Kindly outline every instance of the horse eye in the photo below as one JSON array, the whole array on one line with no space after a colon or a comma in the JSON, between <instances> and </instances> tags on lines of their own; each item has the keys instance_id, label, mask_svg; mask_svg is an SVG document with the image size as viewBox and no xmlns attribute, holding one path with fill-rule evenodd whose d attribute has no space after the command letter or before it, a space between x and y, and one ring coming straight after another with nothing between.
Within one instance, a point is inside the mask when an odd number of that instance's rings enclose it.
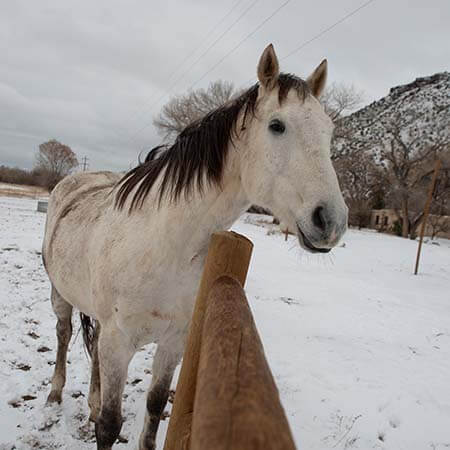
<instances>
[{"instance_id":1,"label":"horse eye","mask_svg":"<svg viewBox=\"0 0 450 450\"><path fill-rule=\"evenodd\" d=\"M284 123L277 119L275 119L271 121L269 125L269 129L275 134L280 134L284 133L285 129L285 127Z\"/></svg>"}]
</instances>

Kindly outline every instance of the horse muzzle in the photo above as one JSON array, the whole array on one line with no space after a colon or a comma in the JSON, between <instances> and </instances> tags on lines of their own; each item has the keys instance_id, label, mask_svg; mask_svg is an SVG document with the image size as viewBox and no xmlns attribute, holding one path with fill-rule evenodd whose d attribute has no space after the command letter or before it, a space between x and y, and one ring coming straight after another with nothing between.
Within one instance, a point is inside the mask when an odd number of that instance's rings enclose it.
<instances>
[{"instance_id":1,"label":"horse muzzle","mask_svg":"<svg viewBox=\"0 0 450 450\"><path fill-rule=\"evenodd\" d=\"M296 224L299 241L301 246L312 253L328 253L332 248L336 246L344 234L347 228L348 212L347 208L343 212L338 212L334 209L323 206L317 206L314 210L311 216L311 221L309 226L305 226L304 222L299 220Z\"/></svg>"}]
</instances>

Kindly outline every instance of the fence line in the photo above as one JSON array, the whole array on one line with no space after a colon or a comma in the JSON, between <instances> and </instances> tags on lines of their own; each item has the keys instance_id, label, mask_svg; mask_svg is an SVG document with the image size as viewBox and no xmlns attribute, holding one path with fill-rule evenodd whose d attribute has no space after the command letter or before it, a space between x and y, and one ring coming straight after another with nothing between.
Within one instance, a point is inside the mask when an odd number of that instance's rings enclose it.
<instances>
[{"instance_id":1,"label":"fence line","mask_svg":"<svg viewBox=\"0 0 450 450\"><path fill-rule=\"evenodd\" d=\"M246 237L230 232L213 233L197 298L165 443L164 450L255 450L260 449L295 450L291 432L255 325L243 290L250 260L253 244Z\"/></svg>"}]
</instances>

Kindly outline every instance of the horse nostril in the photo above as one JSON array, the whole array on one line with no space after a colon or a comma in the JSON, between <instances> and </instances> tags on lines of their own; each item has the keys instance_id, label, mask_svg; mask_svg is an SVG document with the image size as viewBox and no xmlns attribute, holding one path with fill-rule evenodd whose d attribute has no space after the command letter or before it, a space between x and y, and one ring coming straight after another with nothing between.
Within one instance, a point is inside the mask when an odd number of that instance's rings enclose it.
<instances>
[{"instance_id":1,"label":"horse nostril","mask_svg":"<svg viewBox=\"0 0 450 450\"><path fill-rule=\"evenodd\" d=\"M319 205L314 211L312 217L313 224L318 228L323 231L325 231L327 224L325 215L325 211L323 207Z\"/></svg>"}]
</instances>

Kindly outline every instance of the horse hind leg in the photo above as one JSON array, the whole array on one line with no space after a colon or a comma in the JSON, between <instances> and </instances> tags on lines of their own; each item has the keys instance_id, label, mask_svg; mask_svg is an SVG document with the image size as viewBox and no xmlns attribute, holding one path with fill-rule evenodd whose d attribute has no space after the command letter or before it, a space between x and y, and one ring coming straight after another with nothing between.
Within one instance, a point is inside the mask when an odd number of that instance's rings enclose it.
<instances>
[{"instance_id":1,"label":"horse hind leg","mask_svg":"<svg viewBox=\"0 0 450 450\"><path fill-rule=\"evenodd\" d=\"M63 299L52 285L51 296L51 300L53 309L57 318L56 332L57 336L57 352L54 373L51 384L52 386L51 391L47 399L47 404L54 403L61 403L62 399L62 392L66 379L66 360L68 347L72 333L72 326L71 319L73 307Z\"/></svg>"}]
</instances>

